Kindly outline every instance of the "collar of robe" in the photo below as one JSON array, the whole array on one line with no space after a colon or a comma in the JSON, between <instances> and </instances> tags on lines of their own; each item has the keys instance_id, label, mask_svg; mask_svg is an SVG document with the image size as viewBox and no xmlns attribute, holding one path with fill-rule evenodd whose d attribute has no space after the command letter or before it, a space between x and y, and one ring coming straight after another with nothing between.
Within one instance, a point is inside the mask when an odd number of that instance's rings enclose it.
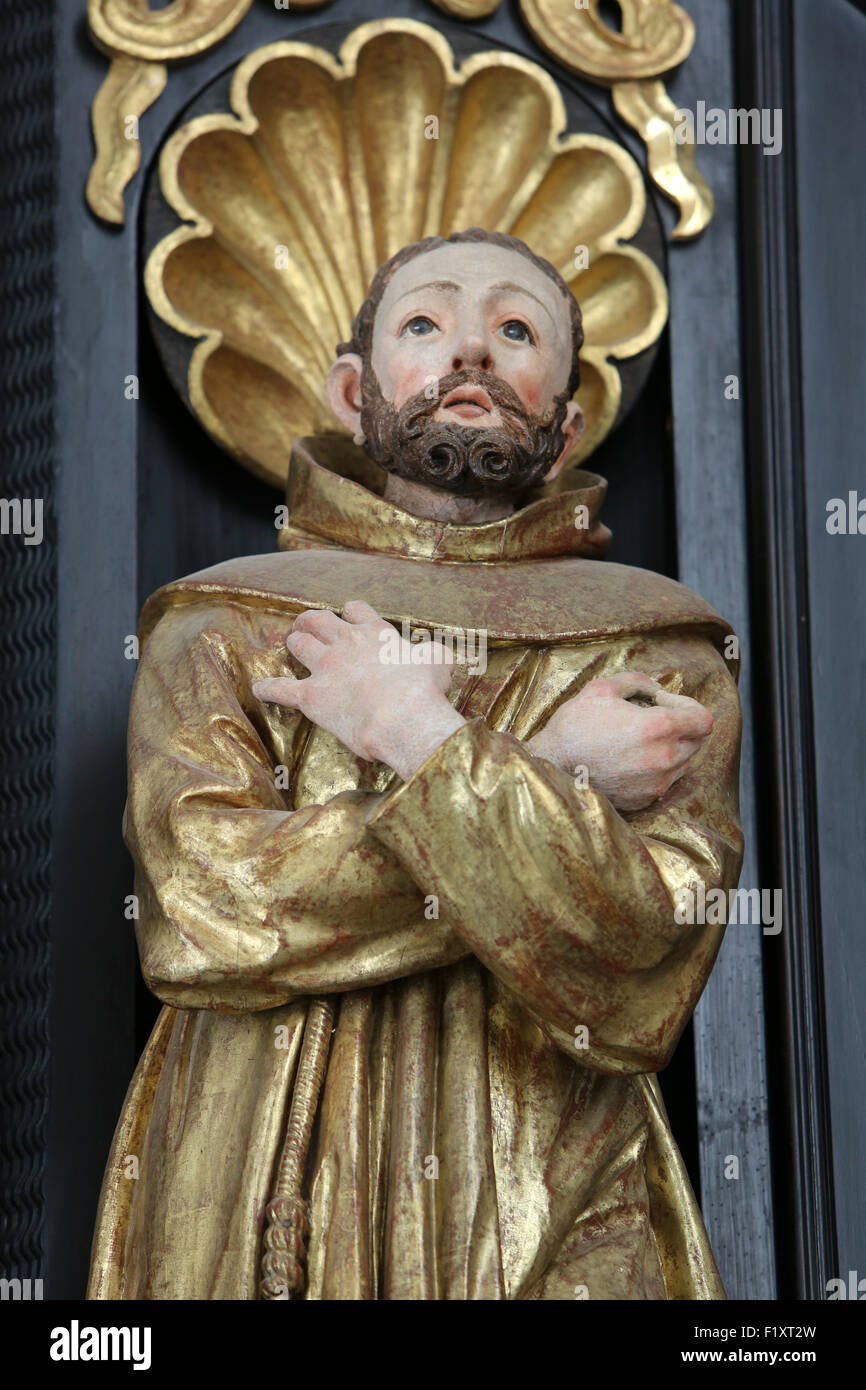
<instances>
[{"instance_id":1,"label":"collar of robe","mask_svg":"<svg viewBox=\"0 0 866 1390\"><path fill-rule=\"evenodd\" d=\"M580 470L568 470L562 491L550 493L536 488L520 509L500 520L477 524L461 524L418 517L382 497L387 474L345 436L321 435L297 439L291 451L286 497L289 519L278 535L279 550L333 547L427 561L507 563L561 556L600 558L609 548L612 532L598 519L608 483L598 475Z\"/></svg>"}]
</instances>

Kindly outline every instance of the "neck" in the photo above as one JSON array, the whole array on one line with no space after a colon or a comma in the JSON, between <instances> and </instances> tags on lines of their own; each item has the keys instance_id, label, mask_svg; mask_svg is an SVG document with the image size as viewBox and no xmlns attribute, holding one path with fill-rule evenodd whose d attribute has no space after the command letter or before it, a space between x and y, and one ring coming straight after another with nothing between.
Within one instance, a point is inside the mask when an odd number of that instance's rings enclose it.
<instances>
[{"instance_id":1,"label":"neck","mask_svg":"<svg viewBox=\"0 0 866 1390\"><path fill-rule=\"evenodd\" d=\"M461 524L480 524L501 519L513 513L515 509L512 501L502 497L469 497L453 495L442 490L388 473L383 494L385 500L417 517Z\"/></svg>"}]
</instances>

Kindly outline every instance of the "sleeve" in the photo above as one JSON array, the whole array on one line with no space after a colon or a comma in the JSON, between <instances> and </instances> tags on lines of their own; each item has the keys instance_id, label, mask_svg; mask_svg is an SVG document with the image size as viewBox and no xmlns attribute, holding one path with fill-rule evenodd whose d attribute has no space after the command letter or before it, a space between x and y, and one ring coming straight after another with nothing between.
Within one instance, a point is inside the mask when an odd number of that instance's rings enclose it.
<instances>
[{"instance_id":1,"label":"sleeve","mask_svg":"<svg viewBox=\"0 0 866 1390\"><path fill-rule=\"evenodd\" d=\"M203 614L192 606L163 616L144 646L132 698L128 740L128 794L123 831L136 867L137 938L144 980L161 1001L176 1007L234 1011L274 1007L303 994L338 992L371 985L448 963L471 953L469 946L442 921L426 919L423 894L397 857L367 828L368 815L388 794L345 790L321 804L291 810L274 774L273 729L284 739L287 765L307 723L297 713L277 710L268 716L251 693L253 679L282 672L265 637L251 638L240 619L221 606ZM284 655L285 614L271 624Z\"/></svg>"},{"instance_id":2,"label":"sleeve","mask_svg":"<svg viewBox=\"0 0 866 1390\"><path fill-rule=\"evenodd\" d=\"M527 750L518 739L474 719L450 736L412 777L372 812L370 823L381 843L401 859L425 894L438 894L444 915L482 961L517 998L556 1044L591 1069L612 1073L656 1072L666 1066L707 980L723 937L724 921L682 926L675 915L687 892L736 887L744 848L737 809L741 714L735 682L710 640L698 636L645 638L627 645L613 641L586 663L585 679L624 669L641 670L700 700L714 715L714 727L679 782L646 810L625 818L605 797Z\"/></svg>"}]
</instances>

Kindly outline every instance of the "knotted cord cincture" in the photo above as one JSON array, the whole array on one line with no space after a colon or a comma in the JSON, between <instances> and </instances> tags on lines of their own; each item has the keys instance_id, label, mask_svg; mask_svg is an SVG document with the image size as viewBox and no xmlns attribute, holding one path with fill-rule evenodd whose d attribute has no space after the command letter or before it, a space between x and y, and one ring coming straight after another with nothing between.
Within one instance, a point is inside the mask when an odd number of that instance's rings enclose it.
<instances>
[{"instance_id":1,"label":"knotted cord cincture","mask_svg":"<svg viewBox=\"0 0 866 1390\"><path fill-rule=\"evenodd\" d=\"M335 1012L333 1003L328 998L316 998L310 1001L274 1193L266 1208L266 1223L261 1271L260 1297L265 1301L287 1300L301 1296L305 1285L305 1266L310 1224L310 1207L302 1195L302 1187L311 1134L324 1079Z\"/></svg>"}]
</instances>

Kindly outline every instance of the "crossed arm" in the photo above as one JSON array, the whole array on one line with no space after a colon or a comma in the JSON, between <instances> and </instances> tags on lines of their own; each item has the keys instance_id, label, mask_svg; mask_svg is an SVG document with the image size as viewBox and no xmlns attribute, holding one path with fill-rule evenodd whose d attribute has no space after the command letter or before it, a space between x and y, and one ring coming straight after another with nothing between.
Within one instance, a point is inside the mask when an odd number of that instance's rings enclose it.
<instances>
[{"instance_id":1,"label":"crossed arm","mask_svg":"<svg viewBox=\"0 0 866 1390\"><path fill-rule=\"evenodd\" d=\"M304 994L338 992L394 980L474 954L512 990L555 1042L573 1054L574 1027L588 1027L591 1046L579 1059L603 1071L654 1071L665 1064L710 971L723 928L678 926L673 913L677 894L693 879L712 887L736 883L742 847L736 804L739 710L735 687L719 655L699 636L640 644L641 664L659 673L671 663L683 669L716 723L692 756L687 728L657 719L695 704L634 707L625 700L626 681L591 682L526 745L476 719L465 723L443 696L443 667L387 666L379 661L378 617L364 610L346 627L370 629L349 639L343 696L328 713L336 646L297 626L290 647L313 674L286 687L294 708L329 726L362 757L382 756L405 780L386 795L351 790L291 812L274 781L273 757L262 740L263 713L234 644L250 640L222 611L213 629L205 616L189 610L167 615L147 641L133 699L126 836L136 862L140 915L136 927L145 980L161 999L177 1007L232 1011L268 1008ZM624 818L594 779L583 789L552 757L573 758L571 712L583 705L577 761L604 774L605 727L612 706L648 734L624 739L621 765L634 775L623 795L642 801L666 783L667 790ZM387 679L389 716L380 698L362 710L361 687L372 689ZM423 907L429 894L440 901L439 918L427 919ZM416 720L410 743L400 736Z\"/></svg>"},{"instance_id":2,"label":"crossed arm","mask_svg":"<svg viewBox=\"0 0 866 1390\"><path fill-rule=\"evenodd\" d=\"M298 616L286 646L311 672L309 679L273 678L257 682L253 692L261 699L295 709L332 734L359 757L385 763L406 781L443 741L466 722L445 697L451 674L448 658L434 664L413 664L409 643L399 638L402 660L383 662L384 637L393 631L368 603L357 601L346 604L342 618L329 611L308 610ZM694 699L665 691L657 681L640 672L622 672L608 679L595 679L555 713L543 730L527 743L531 752L570 772L585 766L590 784L622 811L639 811L665 793L684 774L688 762L712 729L712 714ZM629 703L633 696L644 697L650 707Z\"/></svg>"}]
</instances>

